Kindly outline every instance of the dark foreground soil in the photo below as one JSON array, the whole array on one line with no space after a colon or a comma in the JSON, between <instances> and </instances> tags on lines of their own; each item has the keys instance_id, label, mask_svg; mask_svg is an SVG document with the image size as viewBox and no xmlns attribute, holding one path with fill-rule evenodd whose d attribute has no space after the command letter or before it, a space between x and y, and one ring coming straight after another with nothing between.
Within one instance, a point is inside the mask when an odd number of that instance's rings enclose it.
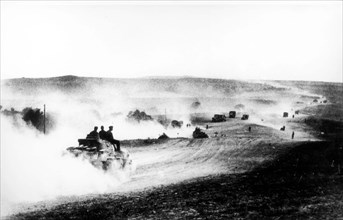
<instances>
[{"instance_id":1,"label":"dark foreground soil","mask_svg":"<svg viewBox=\"0 0 343 220\"><path fill-rule=\"evenodd\" d=\"M302 143L293 148L289 149L274 160L260 166L253 171L241 174L227 174L195 179L172 185L155 188L144 191L127 194L110 194L100 195L95 198L79 202L66 203L47 210L41 210L17 215L9 217L15 219L148 219L267 219L343 219L343 175L338 174L338 164L342 165L342 155L341 142L334 142L323 141Z\"/></svg>"}]
</instances>

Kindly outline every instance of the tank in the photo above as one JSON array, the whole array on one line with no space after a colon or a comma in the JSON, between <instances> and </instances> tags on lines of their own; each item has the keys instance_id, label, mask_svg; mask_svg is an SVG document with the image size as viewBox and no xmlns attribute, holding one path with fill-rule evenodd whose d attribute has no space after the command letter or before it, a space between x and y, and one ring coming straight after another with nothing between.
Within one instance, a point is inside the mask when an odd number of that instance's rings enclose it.
<instances>
[{"instance_id":1,"label":"tank","mask_svg":"<svg viewBox=\"0 0 343 220\"><path fill-rule=\"evenodd\" d=\"M95 167L104 170L105 172L109 172L120 169L131 169L132 161L129 152L125 149L121 148L121 151L115 151L114 147L109 141L98 139L100 140L89 138L84 139L78 139L79 145L78 147L70 147L65 150L69 153L76 157L85 159Z\"/></svg>"},{"instance_id":2,"label":"tank","mask_svg":"<svg viewBox=\"0 0 343 220\"><path fill-rule=\"evenodd\" d=\"M193 138L197 139L198 138L208 138L209 136L205 133L198 127L196 127L193 133Z\"/></svg>"}]
</instances>

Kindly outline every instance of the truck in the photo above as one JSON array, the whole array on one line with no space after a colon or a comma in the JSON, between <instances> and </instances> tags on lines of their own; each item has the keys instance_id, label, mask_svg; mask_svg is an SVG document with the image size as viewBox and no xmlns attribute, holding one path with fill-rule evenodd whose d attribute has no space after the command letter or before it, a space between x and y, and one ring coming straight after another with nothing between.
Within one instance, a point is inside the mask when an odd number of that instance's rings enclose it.
<instances>
[{"instance_id":1,"label":"truck","mask_svg":"<svg viewBox=\"0 0 343 220\"><path fill-rule=\"evenodd\" d=\"M212 122L225 122L226 120L226 116L223 114L215 114L213 118L212 117Z\"/></svg>"},{"instance_id":2,"label":"truck","mask_svg":"<svg viewBox=\"0 0 343 220\"><path fill-rule=\"evenodd\" d=\"M236 116L236 111L230 111L229 114L229 118L235 118Z\"/></svg>"},{"instance_id":3,"label":"truck","mask_svg":"<svg viewBox=\"0 0 343 220\"><path fill-rule=\"evenodd\" d=\"M248 114L243 114L241 120L248 120L249 116Z\"/></svg>"}]
</instances>

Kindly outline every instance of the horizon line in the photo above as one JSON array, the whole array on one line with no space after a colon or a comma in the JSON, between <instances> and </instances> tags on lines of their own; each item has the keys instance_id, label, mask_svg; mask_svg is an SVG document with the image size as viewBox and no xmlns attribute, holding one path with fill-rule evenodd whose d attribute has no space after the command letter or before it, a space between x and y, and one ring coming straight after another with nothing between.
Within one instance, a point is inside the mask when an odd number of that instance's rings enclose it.
<instances>
[{"instance_id":1,"label":"horizon line","mask_svg":"<svg viewBox=\"0 0 343 220\"><path fill-rule=\"evenodd\" d=\"M338 83L343 83L343 80L339 82L340 81L335 81L313 80L306 80L286 79L288 80L280 79L251 79L233 78L229 78L207 77L200 77L189 75L182 75L178 76L168 75L165 76L159 75L144 76L138 77L114 77L92 76L84 76L69 74L65 75L60 75L45 77L27 77L5 78L1 78L1 81L8 80L29 79L44 79L61 78L66 77L87 78L92 78L113 79L183 79L187 78L202 79L215 79L226 80L247 81L280 81L311 82L317 82Z\"/></svg>"}]
</instances>

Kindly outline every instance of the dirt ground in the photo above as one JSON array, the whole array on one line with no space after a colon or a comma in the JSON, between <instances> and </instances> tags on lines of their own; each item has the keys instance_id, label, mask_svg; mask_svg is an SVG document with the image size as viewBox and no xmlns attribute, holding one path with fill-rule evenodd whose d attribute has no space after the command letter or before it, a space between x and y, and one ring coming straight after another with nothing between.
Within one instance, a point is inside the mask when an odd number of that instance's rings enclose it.
<instances>
[{"instance_id":1,"label":"dirt ground","mask_svg":"<svg viewBox=\"0 0 343 220\"><path fill-rule=\"evenodd\" d=\"M292 118L267 119L258 121L234 119L221 123L198 123L211 138L205 139L177 138L162 140L145 140L123 141L123 147L129 150L136 164L137 168L129 181L122 184L115 193L63 198L58 200L21 206L15 214L5 218L14 219L160 219L182 219L186 218L203 219L259 219L263 218L284 219L304 218L327 219L343 219L343 176L339 174L339 167L342 167L343 156L341 139L343 128L342 122L328 118L317 118L310 121L308 115L303 114ZM286 124L286 130L281 132L278 128L279 124ZM291 132L295 130L295 139L291 138ZM329 128L336 125L335 129Z\"/></svg>"},{"instance_id":2,"label":"dirt ground","mask_svg":"<svg viewBox=\"0 0 343 220\"><path fill-rule=\"evenodd\" d=\"M135 192L97 195L89 196L83 200L67 202L47 209L42 209L12 216L13 219L38 219L62 219L66 218L89 219L111 219L115 218L144 219L182 219L186 218L205 219L239 219L243 218L254 219L268 218L301 219L305 218L326 219L339 219L343 217L343 176L336 174L335 166L331 166L328 162L335 159L335 148L333 143L325 141L319 142L300 142L293 146L286 143L284 148L277 150L279 154L276 158L248 172L231 174L211 175L184 181L174 184L163 185ZM257 152L252 149L246 152L246 157ZM257 150L263 150L257 146Z\"/></svg>"}]
</instances>

